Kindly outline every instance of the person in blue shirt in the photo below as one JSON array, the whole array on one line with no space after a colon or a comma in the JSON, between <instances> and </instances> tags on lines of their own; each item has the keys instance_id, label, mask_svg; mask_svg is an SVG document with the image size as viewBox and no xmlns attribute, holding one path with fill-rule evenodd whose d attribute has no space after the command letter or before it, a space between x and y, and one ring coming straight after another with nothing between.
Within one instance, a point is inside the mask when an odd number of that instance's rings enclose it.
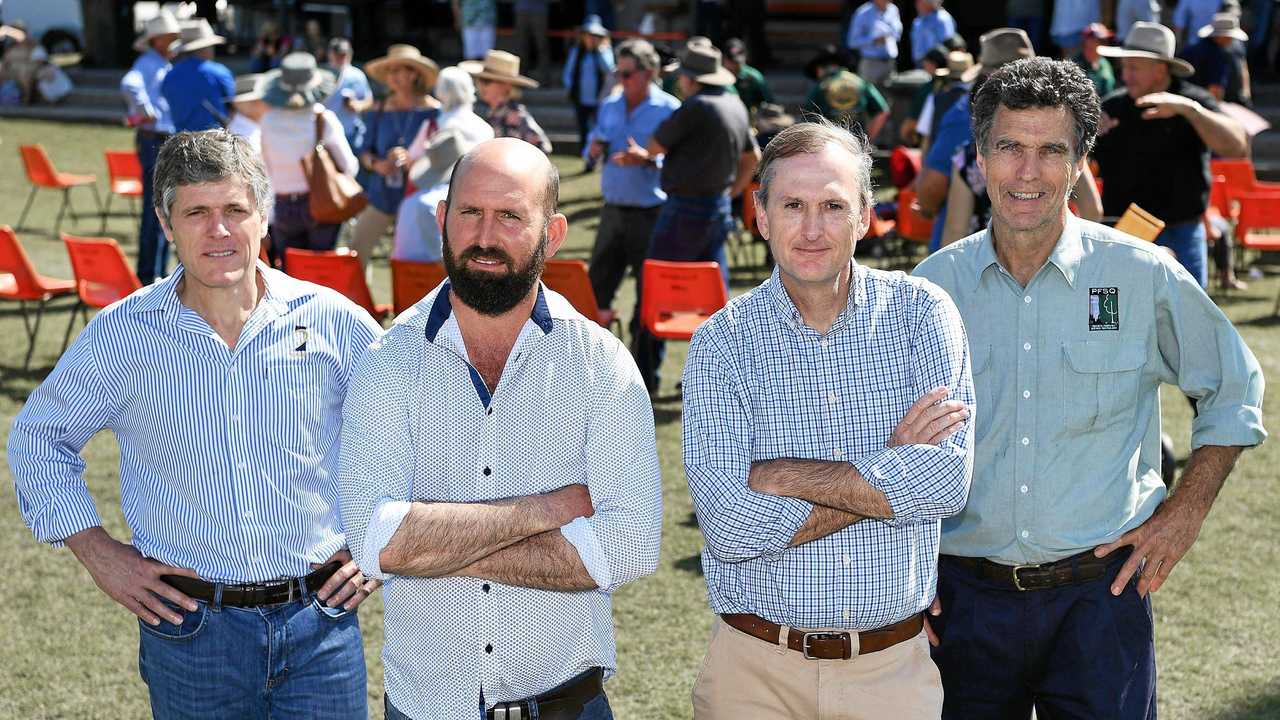
<instances>
[{"instance_id":1,"label":"person in blue shirt","mask_svg":"<svg viewBox=\"0 0 1280 720\"><path fill-rule=\"evenodd\" d=\"M898 43L901 38L903 28L897 6L889 0L869 0L856 10L852 18L846 39L846 47L859 52L861 57L857 72L860 77L878 86L883 85L893 70L898 53Z\"/></svg>"},{"instance_id":2,"label":"person in blue shirt","mask_svg":"<svg viewBox=\"0 0 1280 720\"><path fill-rule=\"evenodd\" d=\"M601 185L604 203L589 266L589 274L598 307L610 308L618 288L628 270L637 281L636 307L639 307L639 275L659 212L668 195L660 188L660 166L645 150L653 131L680 106L680 101L654 85L660 66L660 59L652 45L644 39L632 39L618 45L616 75L621 91L611 95L602 105L586 146L589 162L603 162ZM639 321L639 312L633 314L631 333L635 334Z\"/></svg>"},{"instance_id":3,"label":"person in blue shirt","mask_svg":"<svg viewBox=\"0 0 1280 720\"><path fill-rule=\"evenodd\" d=\"M1219 101L1231 102L1248 106L1252 105L1251 87L1245 55L1245 45L1249 36L1240 28L1238 16L1230 13L1214 14L1212 24L1199 29L1196 34L1199 39L1184 49L1179 55L1193 66L1195 71L1190 79L1191 83L1205 89Z\"/></svg>"},{"instance_id":4,"label":"person in blue shirt","mask_svg":"<svg viewBox=\"0 0 1280 720\"><path fill-rule=\"evenodd\" d=\"M215 34L207 20L200 19L182 24L180 41L176 49L177 59L165 78L161 88L171 112L176 132L205 130L225 126L227 121L226 100L235 95L234 78L229 69L214 60L216 46L225 44L226 38Z\"/></svg>"},{"instance_id":5,"label":"person in blue shirt","mask_svg":"<svg viewBox=\"0 0 1280 720\"><path fill-rule=\"evenodd\" d=\"M614 70L615 63L608 40L609 32L597 16L588 15L579 29L578 42L569 51L562 74L562 83L566 87L569 100L573 103L581 142L585 147L589 132L594 122L601 96L609 85L610 76ZM585 171L589 172L594 169L595 161L588 156Z\"/></svg>"},{"instance_id":6,"label":"person in blue shirt","mask_svg":"<svg viewBox=\"0 0 1280 720\"><path fill-rule=\"evenodd\" d=\"M911 33L912 60L918 67L931 49L945 42L956 34L956 24L949 12L942 7L944 0L915 0L917 16L912 24Z\"/></svg>"},{"instance_id":7,"label":"person in blue shirt","mask_svg":"<svg viewBox=\"0 0 1280 720\"><path fill-rule=\"evenodd\" d=\"M170 68L171 46L180 34L180 25L171 13L163 11L147 22L144 32L134 43L134 49L142 53L121 80L120 88L128 107L127 122L135 127L135 146L142 172L142 190L138 256L136 270L140 282L145 286L167 273L168 248L152 207L153 175L157 155L161 146L175 130L168 104L161 91L163 81Z\"/></svg>"},{"instance_id":8,"label":"person in blue shirt","mask_svg":"<svg viewBox=\"0 0 1280 720\"><path fill-rule=\"evenodd\" d=\"M365 128L361 114L365 110L372 104L372 91L365 73L351 64L353 52L350 41L345 38L335 37L328 44L328 63L337 80L336 91L323 102L326 108L333 111L341 123L349 145L355 153L359 154L363 147Z\"/></svg>"}]
</instances>

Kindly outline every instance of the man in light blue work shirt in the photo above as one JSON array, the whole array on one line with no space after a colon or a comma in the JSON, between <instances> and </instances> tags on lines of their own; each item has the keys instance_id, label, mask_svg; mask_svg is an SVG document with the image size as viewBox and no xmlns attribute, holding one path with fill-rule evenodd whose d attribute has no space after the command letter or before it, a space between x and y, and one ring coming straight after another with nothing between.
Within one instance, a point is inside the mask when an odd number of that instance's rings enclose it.
<instances>
[{"instance_id":1,"label":"man in light blue work shirt","mask_svg":"<svg viewBox=\"0 0 1280 720\"><path fill-rule=\"evenodd\" d=\"M948 11L943 8L943 0L916 0L915 4L917 16L912 22L911 33L912 60L918 67L929 50L938 45L943 44L957 33L955 21Z\"/></svg>"},{"instance_id":2,"label":"man in light blue work shirt","mask_svg":"<svg viewBox=\"0 0 1280 720\"><path fill-rule=\"evenodd\" d=\"M1158 247L1069 214L1067 193L1082 173L1099 126L1100 105L1089 78L1074 63L1037 58L1017 61L993 73L974 96L973 118L979 165L987 177L993 215L990 227L936 253L915 270L950 292L967 324L978 403L974 479L966 509L943 525L938 593L930 622L939 642L934 652L947 690L943 717L1029 717L1034 706L1040 717L1146 718L1155 716L1156 675L1150 598L1190 547L1241 449L1262 443L1262 376L1258 363L1229 321L1181 266ZM1169 495L1161 479L1159 385L1174 384L1197 403L1189 458L1175 494Z\"/></svg>"},{"instance_id":3,"label":"man in light blue work shirt","mask_svg":"<svg viewBox=\"0 0 1280 720\"><path fill-rule=\"evenodd\" d=\"M349 145L355 153L359 154L363 147L365 129L360 111L372 103L372 91L368 80L364 72L352 65L352 46L347 38L333 38L328 45L328 61L337 78L336 90L324 101L324 105L335 113L341 123Z\"/></svg>"},{"instance_id":4,"label":"man in light blue work shirt","mask_svg":"<svg viewBox=\"0 0 1280 720\"><path fill-rule=\"evenodd\" d=\"M869 0L856 10L851 20L846 40L846 47L859 52L861 57L857 71L861 78L881 87L893 71L898 52L898 45L903 29L898 8L891 0Z\"/></svg>"},{"instance_id":5,"label":"man in light blue work shirt","mask_svg":"<svg viewBox=\"0 0 1280 720\"><path fill-rule=\"evenodd\" d=\"M158 15L147 22L144 32L133 45L141 54L122 79L120 87L128 106L127 122L136 128L135 146L142 173L142 207L139 234L139 246L136 271L142 285L150 285L155 278L167 274L168 247L153 209L153 173L160 146L175 131L168 104L161 91L161 85L170 68L171 46L181 33L178 21L168 11L162 10Z\"/></svg>"},{"instance_id":6,"label":"man in light blue work shirt","mask_svg":"<svg viewBox=\"0 0 1280 720\"><path fill-rule=\"evenodd\" d=\"M658 214L667 197L660 187L659 156L651 156L646 149L650 134L680 106L680 101L654 85L660 62L657 52L647 40L635 39L623 42L616 49L616 76L621 88L602 103L595 126L590 133L587 149L590 158L604 160L601 182L604 203L589 266L591 283L599 308L610 308L618 288L629 268L637 283L636 307L639 306L639 275ZM632 332L638 327L639 312L633 315Z\"/></svg>"}]
</instances>

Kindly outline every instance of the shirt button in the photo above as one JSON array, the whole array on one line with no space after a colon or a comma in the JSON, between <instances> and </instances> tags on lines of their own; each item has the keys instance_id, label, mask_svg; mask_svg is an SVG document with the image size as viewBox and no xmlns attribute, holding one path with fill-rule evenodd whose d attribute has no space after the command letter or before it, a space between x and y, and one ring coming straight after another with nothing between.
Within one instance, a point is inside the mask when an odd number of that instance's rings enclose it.
<instances>
[{"instance_id":1,"label":"shirt button","mask_svg":"<svg viewBox=\"0 0 1280 720\"><path fill-rule=\"evenodd\" d=\"M843 554L843 562L846 566L850 564L850 558L848 554L846 553L847 554Z\"/></svg>"},{"instance_id":2,"label":"shirt button","mask_svg":"<svg viewBox=\"0 0 1280 720\"><path fill-rule=\"evenodd\" d=\"M493 409L491 406L486 409L486 414L488 415L492 415L493 413Z\"/></svg>"},{"instance_id":3,"label":"shirt button","mask_svg":"<svg viewBox=\"0 0 1280 720\"><path fill-rule=\"evenodd\" d=\"M844 455L843 449L839 448L835 448L833 451L833 456L837 459L842 459Z\"/></svg>"},{"instance_id":4,"label":"shirt button","mask_svg":"<svg viewBox=\"0 0 1280 720\"><path fill-rule=\"evenodd\" d=\"M239 422L240 416L237 414L233 414L229 419L233 422Z\"/></svg>"},{"instance_id":5,"label":"shirt button","mask_svg":"<svg viewBox=\"0 0 1280 720\"><path fill-rule=\"evenodd\" d=\"M490 584L486 583L485 582L482 586L482 591L486 593L490 593Z\"/></svg>"},{"instance_id":6,"label":"shirt button","mask_svg":"<svg viewBox=\"0 0 1280 720\"><path fill-rule=\"evenodd\" d=\"M1026 399L1030 398L1031 394L1029 390L1024 390L1022 394L1022 398Z\"/></svg>"},{"instance_id":7,"label":"shirt button","mask_svg":"<svg viewBox=\"0 0 1280 720\"><path fill-rule=\"evenodd\" d=\"M1021 440L1022 445L1026 446L1029 445L1030 439L1024 436Z\"/></svg>"},{"instance_id":8,"label":"shirt button","mask_svg":"<svg viewBox=\"0 0 1280 720\"><path fill-rule=\"evenodd\" d=\"M490 643L485 646L485 652L488 653L492 653L493 647Z\"/></svg>"},{"instance_id":9,"label":"shirt button","mask_svg":"<svg viewBox=\"0 0 1280 720\"><path fill-rule=\"evenodd\" d=\"M824 339L820 341L820 344L823 349L828 348L829 344L829 340L825 339Z\"/></svg>"},{"instance_id":10,"label":"shirt button","mask_svg":"<svg viewBox=\"0 0 1280 720\"><path fill-rule=\"evenodd\" d=\"M483 469L483 473L486 477L487 476L491 475L491 471L492 472L490 467L486 467Z\"/></svg>"},{"instance_id":11,"label":"shirt button","mask_svg":"<svg viewBox=\"0 0 1280 720\"><path fill-rule=\"evenodd\" d=\"M1023 484L1020 488L1020 492L1024 494L1028 492L1029 490L1028 486Z\"/></svg>"},{"instance_id":12,"label":"shirt button","mask_svg":"<svg viewBox=\"0 0 1280 720\"><path fill-rule=\"evenodd\" d=\"M834 404L837 402L837 396L835 392L829 392L827 398L829 403Z\"/></svg>"},{"instance_id":13,"label":"shirt button","mask_svg":"<svg viewBox=\"0 0 1280 720\"><path fill-rule=\"evenodd\" d=\"M244 519L250 519L253 517L254 513L250 510L246 510L243 514Z\"/></svg>"},{"instance_id":14,"label":"shirt button","mask_svg":"<svg viewBox=\"0 0 1280 720\"><path fill-rule=\"evenodd\" d=\"M842 615L844 620L848 620L850 617L850 612L846 609L847 610L843 610Z\"/></svg>"},{"instance_id":15,"label":"shirt button","mask_svg":"<svg viewBox=\"0 0 1280 720\"><path fill-rule=\"evenodd\" d=\"M237 469L242 471L246 469L246 464L243 462L241 462L237 464Z\"/></svg>"},{"instance_id":16,"label":"shirt button","mask_svg":"<svg viewBox=\"0 0 1280 720\"><path fill-rule=\"evenodd\" d=\"M1024 537L1024 539L1029 537L1029 533L1027 530L1023 530L1020 534L1023 539Z\"/></svg>"},{"instance_id":17,"label":"shirt button","mask_svg":"<svg viewBox=\"0 0 1280 720\"><path fill-rule=\"evenodd\" d=\"M1025 304L1029 304L1032 302L1032 298L1029 296L1024 296L1024 302Z\"/></svg>"},{"instance_id":18,"label":"shirt button","mask_svg":"<svg viewBox=\"0 0 1280 720\"><path fill-rule=\"evenodd\" d=\"M1024 342L1024 343L1023 347L1024 351L1030 351L1032 347L1030 342Z\"/></svg>"}]
</instances>

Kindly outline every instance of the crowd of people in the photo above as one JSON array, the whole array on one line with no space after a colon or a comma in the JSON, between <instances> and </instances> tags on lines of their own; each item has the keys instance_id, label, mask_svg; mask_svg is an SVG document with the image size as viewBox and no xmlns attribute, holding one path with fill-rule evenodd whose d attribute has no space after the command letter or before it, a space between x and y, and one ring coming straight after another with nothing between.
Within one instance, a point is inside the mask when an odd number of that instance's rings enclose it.
<instances>
[{"instance_id":1,"label":"crowd of people","mask_svg":"<svg viewBox=\"0 0 1280 720\"><path fill-rule=\"evenodd\" d=\"M799 123L776 104L739 45L694 36L668 61L643 38L612 45L589 17L563 79L574 89L587 166L600 166L603 201L588 276L602 306L645 260L718 260L728 282L725 242L734 225L733 203L751 189L758 229L775 260L771 275L698 328L681 375L683 464L704 544L701 559L714 626L691 699L695 718L1154 717L1157 685L1151 598L1190 548L1241 451L1263 442L1261 366L1204 289L1208 158L1247 154L1248 136L1177 52L1177 30L1139 17L1114 46L1107 25L1049 29L1065 58L1038 55L1034 27L991 29L970 56L938 1L918 0L918 63L935 74L908 134L927 144L916 188L923 211L936 214L937 248L909 275L864 267L853 256L874 215L871 134L887 110L883 91L902 30L894 4L871 0L851 16L848 38L868 48L854 68L838 47L810 62L812 114ZM139 249L147 286L95 316L22 408L6 445L22 515L39 541L69 547L102 590L140 619L139 665L156 717L367 717L367 686L357 606L384 587L386 717L610 719L604 682L618 671L610 595L657 569L664 500L651 398L664 346L634 321L630 349L539 281L569 232L547 136L519 100L518 88L538 87L514 54L492 49L450 68L401 43L356 71L344 39L329 42L330 72L310 53L288 52L267 72L235 79L213 56L222 39L203 20L185 25L160 15L138 40L145 51L122 83L136 114L150 220ZM339 172L362 178L370 205L355 219L350 241L364 259L394 223L393 258L442 261L448 277L385 330L339 293L290 278L279 264L284 247L333 248L342 228L312 219L300 160L322 144ZM84 479L83 445L104 428L121 444L121 505L133 538L124 543L105 532ZM1191 453L1174 494L1162 476L1159 385L1172 383L1193 402ZM1155 245L1098 222L1135 201L1167 221ZM1198 34L1239 41L1237 16L1217 12ZM375 101L365 74L387 88Z\"/></svg>"}]
</instances>

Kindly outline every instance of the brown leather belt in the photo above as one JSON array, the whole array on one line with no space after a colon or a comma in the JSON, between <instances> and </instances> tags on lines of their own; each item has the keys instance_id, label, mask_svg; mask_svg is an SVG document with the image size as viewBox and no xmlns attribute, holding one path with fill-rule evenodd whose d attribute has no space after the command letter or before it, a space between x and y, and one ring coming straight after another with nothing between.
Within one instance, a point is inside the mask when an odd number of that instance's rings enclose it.
<instances>
[{"instance_id":1,"label":"brown leather belt","mask_svg":"<svg viewBox=\"0 0 1280 720\"><path fill-rule=\"evenodd\" d=\"M1091 549L1057 561L1037 564L1005 565L982 558L942 555L942 560L966 569L983 579L1009 590L1024 591L1048 589L1095 580L1105 575L1110 565L1123 559L1132 551L1126 548L1121 552L1117 552L1102 558L1095 557Z\"/></svg>"},{"instance_id":2,"label":"brown leather belt","mask_svg":"<svg viewBox=\"0 0 1280 720\"><path fill-rule=\"evenodd\" d=\"M221 605L235 607L254 607L291 602L302 597L299 585L300 580L304 582L308 591L314 593L343 565L339 560L327 563L303 578L297 578L266 583L238 584L212 583L201 579L174 575L161 575L162 580L193 599L211 602L215 600L217 586L222 585Z\"/></svg>"},{"instance_id":3,"label":"brown leather belt","mask_svg":"<svg viewBox=\"0 0 1280 720\"><path fill-rule=\"evenodd\" d=\"M536 703L540 720L570 720L580 716L585 705L593 699L603 693L603 668L594 668L583 673L561 686L536 697L532 700L525 700L499 703L487 710L486 716L487 720L533 720L531 705Z\"/></svg>"},{"instance_id":4,"label":"brown leather belt","mask_svg":"<svg viewBox=\"0 0 1280 720\"><path fill-rule=\"evenodd\" d=\"M914 637L920 633L923 627L923 614L917 613L901 621L878 629L866 631L804 631L793 628L789 629L787 647L801 653L808 659L848 659L852 657L852 635L858 635L858 654L863 655L880 651ZM778 644L781 626L752 614L727 614L719 616L730 626L771 644Z\"/></svg>"}]
</instances>

